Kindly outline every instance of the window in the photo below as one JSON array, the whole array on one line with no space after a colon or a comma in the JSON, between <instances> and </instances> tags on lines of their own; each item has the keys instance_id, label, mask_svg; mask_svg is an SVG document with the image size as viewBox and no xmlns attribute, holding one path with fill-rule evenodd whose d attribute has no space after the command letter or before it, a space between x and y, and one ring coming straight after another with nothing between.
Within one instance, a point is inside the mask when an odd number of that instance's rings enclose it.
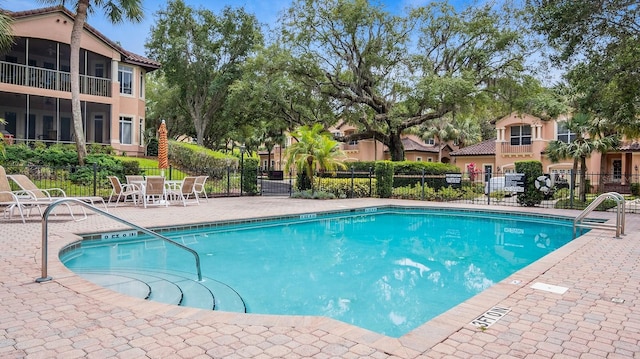
<instances>
[{"instance_id":1,"label":"window","mask_svg":"<svg viewBox=\"0 0 640 359\"><path fill-rule=\"evenodd\" d=\"M119 136L121 144L132 144L132 133L133 119L130 117L123 117L121 116L119 120Z\"/></svg>"},{"instance_id":2,"label":"window","mask_svg":"<svg viewBox=\"0 0 640 359\"><path fill-rule=\"evenodd\" d=\"M144 74L141 70L140 72L139 81L139 96L140 98L144 98L145 96L145 92L144 83L145 85L144 78Z\"/></svg>"},{"instance_id":3,"label":"window","mask_svg":"<svg viewBox=\"0 0 640 359\"><path fill-rule=\"evenodd\" d=\"M512 126L510 132L511 130L511 134L510 143L512 145L531 145L531 125L523 125L521 126Z\"/></svg>"},{"instance_id":4,"label":"window","mask_svg":"<svg viewBox=\"0 0 640 359\"><path fill-rule=\"evenodd\" d=\"M422 157L416 157L416 161L419 162L423 161L422 160Z\"/></svg>"},{"instance_id":5,"label":"window","mask_svg":"<svg viewBox=\"0 0 640 359\"><path fill-rule=\"evenodd\" d=\"M561 142L568 143L573 142L576 138L576 133L572 132L567 126L567 122L563 121L564 122L558 122L557 125L557 140Z\"/></svg>"},{"instance_id":6,"label":"window","mask_svg":"<svg viewBox=\"0 0 640 359\"><path fill-rule=\"evenodd\" d=\"M432 138L427 139L425 142L426 144L431 145L435 145L435 138L432 137Z\"/></svg>"},{"instance_id":7,"label":"window","mask_svg":"<svg viewBox=\"0 0 640 359\"><path fill-rule=\"evenodd\" d=\"M133 68L128 66L119 65L118 70L118 80L120 84L120 93L125 94L132 95L133 77Z\"/></svg>"},{"instance_id":8,"label":"window","mask_svg":"<svg viewBox=\"0 0 640 359\"><path fill-rule=\"evenodd\" d=\"M140 145L144 145L145 144L144 133L144 119L140 119L139 126L139 143Z\"/></svg>"}]
</instances>

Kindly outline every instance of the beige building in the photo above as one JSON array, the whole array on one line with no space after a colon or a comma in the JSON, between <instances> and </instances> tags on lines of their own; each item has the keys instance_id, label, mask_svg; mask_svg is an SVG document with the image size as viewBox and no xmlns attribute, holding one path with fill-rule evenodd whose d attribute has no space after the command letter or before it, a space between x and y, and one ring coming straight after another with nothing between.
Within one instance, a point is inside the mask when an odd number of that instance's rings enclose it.
<instances>
[{"instance_id":1,"label":"beige building","mask_svg":"<svg viewBox=\"0 0 640 359\"><path fill-rule=\"evenodd\" d=\"M48 143L74 143L71 109L70 71L70 39L74 14L60 6L35 10L10 13L14 20L13 24L14 44L10 51L0 56L0 115L8 122L0 126L0 130L11 143L31 143L37 141ZM143 135L145 126L145 74L160 67L159 63L125 50L86 23L81 41L80 62L80 97L86 142L90 144L111 145L117 152L135 155L144 153Z\"/></svg>"},{"instance_id":2,"label":"beige building","mask_svg":"<svg viewBox=\"0 0 640 359\"><path fill-rule=\"evenodd\" d=\"M466 173L468 168L472 163L476 169L483 173L490 172L495 176L515 171L515 161L536 160L542 162L544 172L551 175L551 179L560 178L567 178L573 166L573 160L566 159L556 163L551 162L544 152L549 142L553 140L568 142L575 138L576 134L569 131L565 124L568 118L562 117L546 121L531 115L514 113L501 119L496 122L496 139L487 141L460 149L451 153L457 167ZM637 141L624 141L616 150L610 151L603 159L601 153L595 152L587 159L587 172L599 175L601 161L605 161L604 192L610 189L629 193L629 183L639 181L638 167L640 163L640 146ZM599 181L595 180L590 182L595 185Z\"/></svg>"}]
</instances>

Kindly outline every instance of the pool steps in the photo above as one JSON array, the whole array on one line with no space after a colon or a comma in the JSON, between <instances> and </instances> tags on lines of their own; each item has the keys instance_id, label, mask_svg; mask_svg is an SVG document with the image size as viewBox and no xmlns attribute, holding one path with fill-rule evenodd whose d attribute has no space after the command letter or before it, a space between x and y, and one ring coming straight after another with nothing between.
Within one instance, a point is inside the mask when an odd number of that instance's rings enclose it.
<instances>
[{"instance_id":1,"label":"pool steps","mask_svg":"<svg viewBox=\"0 0 640 359\"><path fill-rule=\"evenodd\" d=\"M77 269L73 271L83 278L103 287L134 297L170 304L212 310L217 310L233 312L246 312L245 305L241 297L232 289L222 283L205 278L202 282L169 272L155 272L132 269L103 269Z\"/></svg>"}]
</instances>

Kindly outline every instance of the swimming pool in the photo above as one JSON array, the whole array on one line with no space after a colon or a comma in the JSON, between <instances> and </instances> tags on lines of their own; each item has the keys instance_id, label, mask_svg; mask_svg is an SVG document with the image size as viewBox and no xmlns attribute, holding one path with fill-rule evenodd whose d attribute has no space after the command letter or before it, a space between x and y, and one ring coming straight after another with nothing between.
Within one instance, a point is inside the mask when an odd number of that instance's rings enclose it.
<instances>
[{"instance_id":1,"label":"swimming pool","mask_svg":"<svg viewBox=\"0 0 640 359\"><path fill-rule=\"evenodd\" d=\"M195 226L187 230L170 229L163 234L200 252L204 276L229 286L239 293L249 313L310 315L327 316L393 337L399 337L572 240L572 220L509 213L386 207L347 212L315 213L276 219ZM176 247L136 234L130 239L114 241L106 235L96 235L71 251L67 250L61 259L72 270L91 268L129 269L171 272L194 276L193 257Z\"/></svg>"}]
</instances>

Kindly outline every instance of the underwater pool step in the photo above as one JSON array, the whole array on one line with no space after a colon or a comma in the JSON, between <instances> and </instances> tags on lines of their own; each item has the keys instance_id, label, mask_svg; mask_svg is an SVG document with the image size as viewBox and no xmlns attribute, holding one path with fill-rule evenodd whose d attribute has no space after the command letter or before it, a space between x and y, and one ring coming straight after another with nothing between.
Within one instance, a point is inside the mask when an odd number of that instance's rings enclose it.
<instances>
[{"instance_id":1,"label":"underwater pool step","mask_svg":"<svg viewBox=\"0 0 640 359\"><path fill-rule=\"evenodd\" d=\"M234 312L246 312L246 306L240 295L231 288L223 283L207 278L201 282L167 271L145 271L138 269L74 269L76 273L86 279L103 286L127 295L164 303L204 309Z\"/></svg>"},{"instance_id":2,"label":"underwater pool step","mask_svg":"<svg viewBox=\"0 0 640 359\"><path fill-rule=\"evenodd\" d=\"M138 272L120 271L109 271L91 270L75 272L80 276L94 283L126 295L163 303L176 305L180 305L183 300L184 295L181 287L175 283L161 277Z\"/></svg>"}]
</instances>

